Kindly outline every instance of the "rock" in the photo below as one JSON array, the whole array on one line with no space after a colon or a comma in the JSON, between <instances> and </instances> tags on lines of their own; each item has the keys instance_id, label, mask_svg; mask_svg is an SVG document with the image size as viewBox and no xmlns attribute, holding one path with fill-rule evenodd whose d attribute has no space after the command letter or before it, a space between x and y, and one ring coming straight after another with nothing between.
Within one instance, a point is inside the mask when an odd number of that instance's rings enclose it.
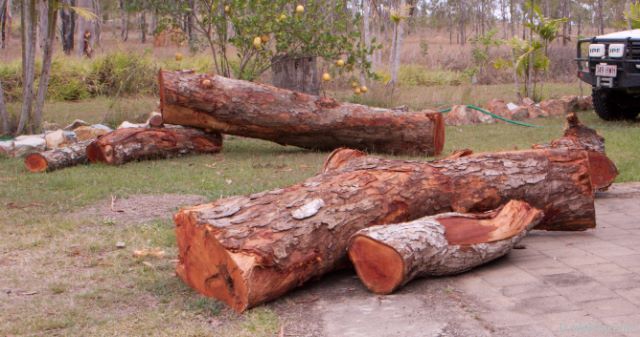
<instances>
[{"instance_id":1,"label":"rock","mask_svg":"<svg viewBox=\"0 0 640 337\"><path fill-rule=\"evenodd\" d=\"M22 157L34 152L40 152L46 150L46 143L43 135L24 135L15 138L14 143L14 148L11 156L18 157Z\"/></svg>"},{"instance_id":2,"label":"rock","mask_svg":"<svg viewBox=\"0 0 640 337\"><path fill-rule=\"evenodd\" d=\"M59 128L58 130L51 132L46 133L45 136L46 148L49 149L55 149L55 148L67 146L76 142L76 137L75 132L71 131L65 131Z\"/></svg>"},{"instance_id":3,"label":"rock","mask_svg":"<svg viewBox=\"0 0 640 337\"><path fill-rule=\"evenodd\" d=\"M529 111L529 107L525 106L517 106L516 110L511 110L511 119L516 120L522 120L526 119L530 117Z\"/></svg>"},{"instance_id":4,"label":"rock","mask_svg":"<svg viewBox=\"0 0 640 337\"><path fill-rule=\"evenodd\" d=\"M488 102L486 106L489 111L493 113L502 117L509 118L511 114L507 105L504 101L504 100L497 99L493 99Z\"/></svg>"},{"instance_id":5,"label":"rock","mask_svg":"<svg viewBox=\"0 0 640 337\"><path fill-rule=\"evenodd\" d=\"M546 111L542 110L538 104L528 105L527 107L529 118L548 117L549 115Z\"/></svg>"},{"instance_id":6,"label":"rock","mask_svg":"<svg viewBox=\"0 0 640 337\"><path fill-rule=\"evenodd\" d=\"M113 129L105 125L101 124L94 124L90 127L97 129L104 130L108 132L112 132L113 130Z\"/></svg>"},{"instance_id":7,"label":"rock","mask_svg":"<svg viewBox=\"0 0 640 337\"><path fill-rule=\"evenodd\" d=\"M108 133L111 132L110 129L96 128L93 126L80 126L74 130L75 134L76 134L76 138L78 141L82 141L91 139L95 139L100 136Z\"/></svg>"},{"instance_id":8,"label":"rock","mask_svg":"<svg viewBox=\"0 0 640 337\"><path fill-rule=\"evenodd\" d=\"M551 99L542 101L539 105L542 110L546 111L547 114L552 117L557 116L565 116L568 111L568 102L558 99Z\"/></svg>"},{"instance_id":9,"label":"rock","mask_svg":"<svg viewBox=\"0 0 640 337\"><path fill-rule=\"evenodd\" d=\"M117 129L130 128L147 128L149 127L148 123L132 123L127 121L123 121L117 128Z\"/></svg>"},{"instance_id":10,"label":"rock","mask_svg":"<svg viewBox=\"0 0 640 337\"><path fill-rule=\"evenodd\" d=\"M578 96L572 95L561 96L560 100L564 102L566 105L567 112L575 112L578 108Z\"/></svg>"},{"instance_id":11,"label":"rock","mask_svg":"<svg viewBox=\"0 0 640 337\"><path fill-rule=\"evenodd\" d=\"M530 106L535 105L535 103L531 98L527 97L526 97L522 99L522 104L526 106Z\"/></svg>"},{"instance_id":12,"label":"rock","mask_svg":"<svg viewBox=\"0 0 640 337\"><path fill-rule=\"evenodd\" d=\"M582 111L588 110L592 110L593 108L593 103L592 96L578 96L577 105L577 110Z\"/></svg>"},{"instance_id":13,"label":"rock","mask_svg":"<svg viewBox=\"0 0 640 337\"><path fill-rule=\"evenodd\" d=\"M463 105L457 105L452 107L450 112L444 114L445 124L448 125L454 125L454 126L475 124L482 123L494 123L495 119L488 115L482 113L476 110L470 109Z\"/></svg>"},{"instance_id":14,"label":"rock","mask_svg":"<svg viewBox=\"0 0 640 337\"><path fill-rule=\"evenodd\" d=\"M82 126L89 126L90 124L82 120L78 119L76 119L70 124L63 128L64 130L68 131L72 131Z\"/></svg>"},{"instance_id":15,"label":"rock","mask_svg":"<svg viewBox=\"0 0 640 337\"><path fill-rule=\"evenodd\" d=\"M117 241L119 242L116 242L116 248L119 249L124 249L126 246L125 242L121 241Z\"/></svg>"}]
</instances>

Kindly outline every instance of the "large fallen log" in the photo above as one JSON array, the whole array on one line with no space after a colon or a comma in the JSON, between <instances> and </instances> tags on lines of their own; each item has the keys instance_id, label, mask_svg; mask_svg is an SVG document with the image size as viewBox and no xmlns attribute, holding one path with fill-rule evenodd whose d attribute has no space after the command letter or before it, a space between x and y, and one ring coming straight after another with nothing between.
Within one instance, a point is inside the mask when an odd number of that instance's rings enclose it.
<instances>
[{"instance_id":1,"label":"large fallen log","mask_svg":"<svg viewBox=\"0 0 640 337\"><path fill-rule=\"evenodd\" d=\"M360 279L368 289L376 293L388 294L417 277L450 275L463 272L507 254L543 217L543 212L524 202L511 200L503 208L487 213L477 214L447 213L399 224L376 226L360 230L352 237L348 251L349 258L353 263Z\"/></svg>"},{"instance_id":2,"label":"large fallen log","mask_svg":"<svg viewBox=\"0 0 640 337\"><path fill-rule=\"evenodd\" d=\"M51 171L67 167L88 163L86 152L87 146L94 140L87 140L85 141L79 142L63 147L46 151L30 154L25 157L25 167L31 172L38 172Z\"/></svg>"},{"instance_id":3,"label":"large fallen log","mask_svg":"<svg viewBox=\"0 0 640 337\"><path fill-rule=\"evenodd\" d=\"M592 180L595 189L599 191L604 191L613 183L618 174L617 166L605 155L605 139L594 130L582 124L575 113L569 113L566 118L567 119L563 136L552 141L548 144L535 145L532 147L537 149L552 148L566 148L574 150L586 150L588 154L589 158Z\"/></svg>"},{"instance_id":4,"label":"large fallen log","mask_svg":"<svg viewBox=\"0 0 640 337\"><path fill-rule=\"evenodd\" d=\"M332 99L300 93L251 82L188 72L174 72L160 71L159 76L160 104L163 123L189 126L218 131L223 133L269 140L284 145L293 145L314 150L331 150L341 147L348 147L362 150L401 154L415 154L436 155L441 153L444 143L444 124L441 114L433 112L416 112L410 113L349 103L340 103Z\"/></svg>"},{"instance_id":5,"label":"large fallen log","mask_svg":"<svg viewBox=\"0 0 640 337\"><path fill-rule=\"evenodd\" d=\"M536 228L551 230L584 230L595 226L595 213L588 159L585 152L561 149L520 151L480 154L431 162L385 160L364 156L358 151L342 149L333 153L325 165L324 173L287 188L245 196L232 197L181 210L175 215L176 233L179 250L177 273L185 282L201 293L222 300L239 312L263 302L274 299L293 288L336 268L344 262L349 237L362 228L411 220L448 211L479 212L494 209L513 199L523 200L544 211L546 216Z\"/></svg>"},{"instance_id":6,"label":"large fallen log","mask_svg":"<svg viewBox=\"0 0 640 337\"><path fill-rule=\"evenodd\" d=\"M101 162L113 165L118 165L135 160L154 158L162 158L191 153L217 153L221 151L222 145L222 136L218 133L208 133L197 129L176 127L174 128L127 128L119 129L98 138L87 147L87 156L90 163Z\"/></svg>"}]
</instances>

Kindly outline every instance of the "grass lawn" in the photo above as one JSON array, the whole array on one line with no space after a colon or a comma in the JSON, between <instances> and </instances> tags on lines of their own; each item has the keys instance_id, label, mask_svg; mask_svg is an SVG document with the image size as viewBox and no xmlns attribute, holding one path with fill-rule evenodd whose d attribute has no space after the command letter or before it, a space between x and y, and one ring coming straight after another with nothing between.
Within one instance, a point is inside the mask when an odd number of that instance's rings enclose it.
<instances>
[{"instance_id":1,"label":"grass lawn","mask_svg":"<svg viewBox=\"0 0 640 337\"><path fill-rule=\"evenodd\" d=\"M74 167L47 174L29 174L20 159L0 158L0 303L0 335L174 335L269 336L277 334L281 324L278 313L271 304L259 307L241 316L235 315L218 302L200 297L180 282L173 274L176 252L172 221L168 216L137 224L121 223L77 211L84 207L114 196L121 199L138 194L198 194L210 199L261 191L298 182L317 173L327 153L317 153L257 140L229 136L221 154L132 163L119 167L99 165ZM529 121L544 127L535 129L502 124L447 128L445 154L461 148L485 151L528 148L533 143L543 143L560 136L564 121L558 117ZM640 180L640 123L602 122L591 112L581 114L582 121L597 129L606 139L607 151L620 170L619 182ZM114 122L125 117L134 119L156 106L154 97L116 101L100 98L80 103L52 103L47 106L46 120L63 124L79 117L95 123L113 116ZM142 248L162 248L168 257L156 259L132 257L132 250ZM116 241L125 241L126 249L116 249Z\"/></svg>"}]
</instances>

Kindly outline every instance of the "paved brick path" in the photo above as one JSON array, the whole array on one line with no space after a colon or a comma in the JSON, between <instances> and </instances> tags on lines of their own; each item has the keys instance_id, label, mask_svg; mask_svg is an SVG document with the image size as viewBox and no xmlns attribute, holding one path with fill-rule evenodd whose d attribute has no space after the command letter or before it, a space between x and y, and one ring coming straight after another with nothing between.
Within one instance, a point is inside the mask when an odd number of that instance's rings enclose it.
<instances>
[{"instance_id":1,"label":"paved brick path","mask_svg":"<svg viewBox=\"0 0 640 337\"><path fill-rule=\"evenodd\" d=\"M572 336L640 336L640 183L614 185L609 192L599 195L596 202L598 229L582 232L533 232L522 242L526 249L514 250L506 257L458 276L414 281L396 294L388 296L377 296L366 291L351 273L329 277L289 298L294 302L306 296L321 298L312 305L297 308L298 316L288 320L299 322L287 329L292 335L321 336L515 336L519 337Z\"/></svg>"},{"instance_id":2,"label":"paved brick path","mask_svg":"<svg viewBox=\"0 0 640 337\"><path fill-rule=\"evenodd\" d=\"M610 191L600 195L596 202L598 229L579 233L568 233L532 232L523 242L527 249L512 251L509 256L485 267L459 277L455 282L464 292L480 302L480 318L491 325L497 334L512 336L640 336L640 184L626 184L613 186Z\"/></svg>"}]
</instances>

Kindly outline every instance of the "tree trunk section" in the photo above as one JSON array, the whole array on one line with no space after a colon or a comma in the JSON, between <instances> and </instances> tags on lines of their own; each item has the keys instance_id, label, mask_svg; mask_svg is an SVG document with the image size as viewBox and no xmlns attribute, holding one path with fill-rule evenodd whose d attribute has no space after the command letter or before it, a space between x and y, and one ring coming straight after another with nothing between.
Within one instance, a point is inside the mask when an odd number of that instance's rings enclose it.
<instances>
[{"instance_id":1,"label":"tree trunk section","mask_svg":"<svg viewBox=\"0 0 640 337\"><path fill-rule=\"evenodd\" d=\"M6 135L10 133L9 122L9 115L4 97L4 92L3 90L1 80L0 82L0 118L2 130L2 135Z\"/></svg>"},{"instance_id":2,"label":"tree trunk section","mask_svg":"<svg viewBox=\"0 0 640 337\"><path fill-rule=\"evenodd\" d=\"M94 140L88 140L69 145L69 146L38 153L32 153L25 157L25 167L31 172L40 172L51 171L72 166L88 163L86 152L86 147Z\"/></svg>"},{"instance_id":3,"label":"tree trunk section","mask_svg":"<svg viewBox=\"0 0 640 337\"><path fill-rule=\"evenodd\" d=\"M47 24L43 49L43 53L42 68L38 86L38 90L36 96L36 102L34 114L34 125L36 130L40 130L42 124L42 120L44 105L49 83L53 52L53 45L55 41L55 37L57 24L57 14L58 8L57 3L47 6Z\"/></svg>"},{"instance_id":4,"label":"tree trunk section","mask_svg":"<svg viewBox=\"0 0 640 337\"><path fill-rule=\"evenodd\" d=\"M320 91L320 85L317 66L317 57L300 57L278 56L273 58L271 62L272 78L272 84L276 87L310 94L314 95L318 95Z\"/></svg>"},{"instance_id":5,"label":"tree trunk section","mask_svg":"<svg viewBox=\"0 0 640 337\"><path fill-rule=\"evenodd\" d=\"M374 108L356 104L340 103L334 100L276 88L270 86L218 76L199 75L186 72L163 72L159 74L161 111L165 123L182 125L214 130L224 133L269 140L285 145L292 145L315 150L331 150L341 147L348 147L370 151L401 154L417 154L436 155L441 153L444 143L444 125L441 113L421 112L407 113L390 109Z\"/></svg>"},{"instance_id":6,"label":"tree trunk section","mask_svg":"<svg viewBox=\"0 0 640 337\"><path fill-rule=\"evenodd\" d=\"M536 228L548 230L583 230L595 227L595 210L586 152L561 149L519 151L481 154L429 162L387 160L369 157L356 150L340 149L329 156L322 173L303 182L286 188L251 195L221 199L211 203L182 209L175 217L179 256L177 273L185 282L201 293L223 301L239 312L279 296L311 279L322 275L344 264L349 237L365 227L402 222L449 211L466 212L481 212L494 209L513 199L525 201L548 214Z\"/></svg>"},{"instance_id":7,"label":"tree trunk section","mask_svg":"<svg viewBox=\"0 0 640 337\"><path fill-rule=\"evenodd\" d=\"M370 291L380 294L389 294L415 278L429 276L441 276L461 273L505 255L542 219L544 213L524 202L512 200L501 209L489 213L475 214L447 213L399 224L370 227L359 231L352 238L348 250L348 254L360 279Z\"/></svg>"},{"instance_id":8,"label":"tree trunk section","mask_svg":"<svg viewBox=\"0 0 640 337\"><path fill-rule=\"evenodd\" d=\"M207 133L200 130L188 128L126 128L116 130L97 139L87 147L87 157L91 163L101 162L112 165L120 165L128 162L142 159L165 158L192 153L217 153L221 151L222 145L222 136L218 133Z\"/></svg>"},{"instance_id":9,"label":"tree trunk section","mask_svg":"<svg viewBox=\"0 0 640 337\"><path fill-rule=\"evenodd\" d=\"M69 9L60 9L61 31L61 38L64 54L70 55L74 48L74 36L76 16L75 12ZM75 0L64 0L63 3L71 6L75 6Z\"/></svg>"},{"instance_id":10,"label":"tree trunk section","mask_svg":"<svg viewBox=\"0 0 640 337\"><path fill-rule=\"evenodd\" d=\"M22 3L21 24L22 40L22 62L23 84L23 101L21 113L16 132L16 134L21 134L24 129L27 125L31 117L34 91L33 86L35 74L35 58L36 40L37 38L36 29L37 9L35 0L24 0Z\"/></svg>"},{"instance_id":11,"label":"tree trunk section","mask_svg":"<svg viewBox=\"0 0 640 337\"><path fill-rule=\"evenodd\" d=\"M582 124L575 113L571 113L567 115L567 120L563 136L557 139L553 140L550 144L534 145L533 148L566 148L574 150L586 150L589 158L591 179L595 189L598 191L606 191L615 180L618 175L618 170L615 164L605 155L605 139L594 130Z\"/></svg>"}]
</instances>

